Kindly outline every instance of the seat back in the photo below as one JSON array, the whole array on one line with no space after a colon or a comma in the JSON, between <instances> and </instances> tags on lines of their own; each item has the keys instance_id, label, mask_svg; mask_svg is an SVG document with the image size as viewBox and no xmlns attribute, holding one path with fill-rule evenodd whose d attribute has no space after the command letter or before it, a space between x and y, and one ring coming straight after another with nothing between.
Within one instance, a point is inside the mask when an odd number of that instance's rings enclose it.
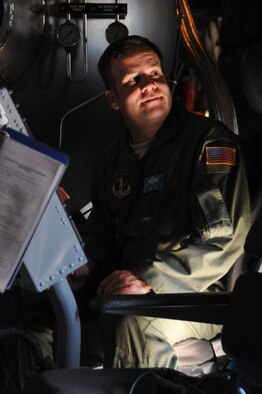
<instances>
[{"instance_id":1,"label":"seat back","mask_svg":"<svg viewBox=\"0 0 262 394\"><path fill-rule=\"evenodd\" d=\"M232 357L240 357L242 358L260 361L262 352L261 328L262 328L260 313L262 309L262 273L256 272L248 272L239 276L236 282L229 304L228 310L226 314L221 336L223 348Z\"/></svg>"}]
</instances>

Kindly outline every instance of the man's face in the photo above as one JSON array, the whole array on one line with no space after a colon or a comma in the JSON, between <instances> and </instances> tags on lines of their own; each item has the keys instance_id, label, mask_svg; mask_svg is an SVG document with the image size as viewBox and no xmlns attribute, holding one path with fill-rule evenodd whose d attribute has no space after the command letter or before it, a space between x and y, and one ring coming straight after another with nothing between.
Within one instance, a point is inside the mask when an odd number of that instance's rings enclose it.
<instances>
[{"instance_id":1,"label":"man's face","mask_svg":"<svg viewBox=\"0 0 262 394\"><path fill-rule=\"evenodd\" d=\"M153 51L147 48L141 49L134 48L128 52L125 56L112 60L111 65L112 74L114 82L114 90L109 91L107 95L112 108L121 111L128 126L131 128L135 125L136 128L153 125L160 126L163 122L170 111L172 103L172 95L166 79L163 72L158 55Z\"/></svg>"}]
</instances>

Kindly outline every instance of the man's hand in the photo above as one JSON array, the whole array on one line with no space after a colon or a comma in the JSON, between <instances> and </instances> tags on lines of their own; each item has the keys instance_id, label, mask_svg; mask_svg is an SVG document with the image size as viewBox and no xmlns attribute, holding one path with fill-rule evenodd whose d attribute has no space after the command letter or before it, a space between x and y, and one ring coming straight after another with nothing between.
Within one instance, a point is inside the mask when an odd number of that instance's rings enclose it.
<instances>
[{"instance_id":1,"label":"man's hand","mask_svg":"<svg viewBox=\"0 0 262 394\"><path fill-rule=\"evenodd\" d=\"M129 271L125 270L117 270L119 271L114 271L103 280L100 284L98 290L98 295L108 295L141 294L146 294L150 292L152 288L140 278Z\"/></svg>"}]
</instances>

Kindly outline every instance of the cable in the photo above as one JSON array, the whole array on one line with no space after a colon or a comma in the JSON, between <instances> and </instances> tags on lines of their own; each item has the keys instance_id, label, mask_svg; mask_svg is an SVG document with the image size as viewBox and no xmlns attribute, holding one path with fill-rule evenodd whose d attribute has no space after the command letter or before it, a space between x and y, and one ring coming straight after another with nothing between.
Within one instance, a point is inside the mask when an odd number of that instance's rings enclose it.
<instances>
[{"instance_id":1,"label":"cable","mask_svg":"<svg viewBox=\"0 0 262 394\"><path fill-rule=\"evenodd\" d=\"M23 329L19 327L15 326L6 326L8 327L1 328L0 331L0 340L4 338L12 336L16 336L21 338L25 340L31 347L33 353L35 357L35 359L38 364L39 365L43 365L44 358L43 357L42 350L38 342L30 333Z\"/></svg>"},{"instance_id":2,"label":"cable","mask_svg":"<svg viewBox=\"0 0 262 394\"><path fill-rule=\"evenodd\" d=\"M148 375L153 373L155 373L150 370L145 372L144 372L136 378L132 385L130 390L129 393L130 394L134 394L135 392L135 390L139 382L147 375Z\"/></svg>"},{"instance_id":3,"label":"cable","mask_svg":"<svg viewBox=\"0 0 262 394\"><path fill-rule=\"evenodd\" d=\"M103 90L103 92L83 102L67 111L63 116L60 122L59 142L59 147L60 151L62 147L63 131L63 123L66 117L72 113L76 111L86 105L90 103L103 96L104 96L105 92Z\"/></svg>"},{"instance_id":4,"label":"cable","mask_svg":"<svg viewBox=\"0 0 262 394\"><path fill-rule=\"evenodd\" d=\"M174 95L177 84L183 69L184 65L181 59L179 59L179 55L181 40L181 24L183 16L179 11L178 6L177 8L177 33L175 41L175 48L174 55L173 64L170 77L169 82L173 84L171 88L172 94L173 95Z\"/></svg>"},{"instance_id":5,"label":"cable","mask_svg":"<svg viewBox=\"0 0 262 394\"><path fill-rule=\"evenodd\" d=\"M196 387L195 383L197 382L197 379L192 377L181 374L179 371L162 368L154 370L151 369L144 372L135 379L128 394L135 394L136 390L139 389L139 384L147 375L151 374L151 383L154 382L154 391L150 394L156 394L159 392L171 393L180 392L182 387L187 392L193 394L205 394L200 388ZM137 390L137 394L141 393Z\"/></svg>"}]
</instances>

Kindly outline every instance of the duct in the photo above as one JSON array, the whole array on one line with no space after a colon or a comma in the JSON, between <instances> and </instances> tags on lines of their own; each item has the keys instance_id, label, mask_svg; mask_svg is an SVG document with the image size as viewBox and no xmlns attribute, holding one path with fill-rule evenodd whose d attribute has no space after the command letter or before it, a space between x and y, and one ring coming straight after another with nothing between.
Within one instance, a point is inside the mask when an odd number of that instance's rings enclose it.
<instances>
[{"instance_id":1,"label":"duct","mask_svg":"<svg viewBox=\"0 0 262 394\"><path fill-rule=\"evenodd\" d=\"M210 111L210 116L215 118L221 121L225 124L236 134L238 134L238 124L234 104L230 94L224 82L222 77L201 41L195 25L193 17L187 0L178 0L178 8L179 12L182 17L181 30L181 35L182 41L186 50L190 56L191 61L198 72L201 80L203 83L209 101Z\"/></svg>"},{"instance_id":2,"label":"duct","mask_svg":"<svg viewBox=\"0 0 262 394\"><path fill-rule=\"evenodd\" d=\"M30 65L35 57L40 44L43 33L45 19L43 11L45 6L45 0L0 0L0 75L2 80L7 84L13 83L18 78L19 78Z\"/></svg>"}]
</instances>

